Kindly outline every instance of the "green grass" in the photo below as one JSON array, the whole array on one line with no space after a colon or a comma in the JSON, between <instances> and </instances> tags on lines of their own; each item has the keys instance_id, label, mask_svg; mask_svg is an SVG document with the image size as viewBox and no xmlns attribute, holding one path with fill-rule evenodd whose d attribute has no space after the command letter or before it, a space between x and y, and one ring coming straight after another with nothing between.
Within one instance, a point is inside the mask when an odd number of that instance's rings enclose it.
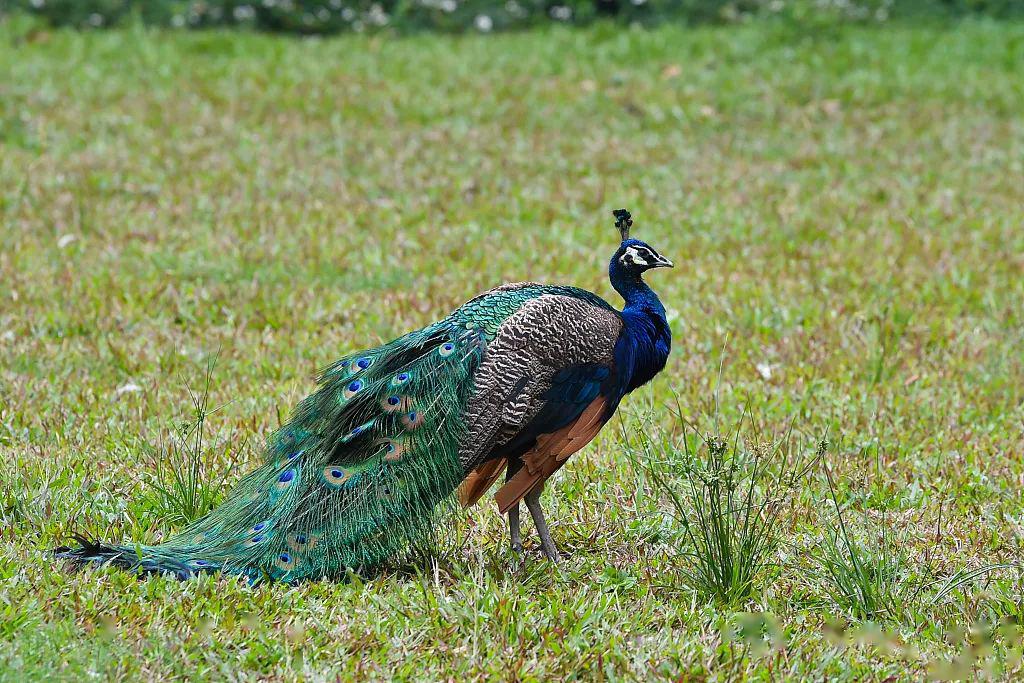
<instances>
[{"instance_id":1,"label":"green grass","mask_svg":"<svg viewBox=\"0 0 1024 683\"><path fill-rule=\"evenodd\" d=\"M1012 568L989 572L941 595L942 586L986 565L1018 563L1022 555L1024 353L1024 25L977 22L948 27L837 28L816 36L775 24L643 32L608 26L495 36L297 40L236 33L35 32L0 29L0 656L0 679L401 679L508 680L697 678L919 680L925 675L1020 677L1024 578ZM637 233L678 264L650 278L669 308L675 348L663 376L624 403L620 418L555 478L545 496L554 536L570 557L558 569L541 560L533 539L522 562L507 552L502 521L488 504L466 514L458 545L434 567L390 572L367 583L249 587L213 577L182 583L158 577L142 581L113 570L68 574L43 553L77 531L124 543L160 539L175 529L158 504L143 444L164 442L192 413L189 386L202 386L208 360L220 354L209 392L208 442L239 447L206 449L206 466L233 481L260 458L258 446L311 387L314 371L342 354L421 326L489 286L524 279L577 284L615 300L603 270L616 241L609 210L630 207ZM827 483L816 469L782 512L776 571L738 604L723 609L690 592L669 506L642 468L631 467L619 432L645 430L661 441L682 438L674 401L705 432L713 414L729 425L745 412L768 434L793 433L810 447L827 432L838 503L848 517L895 524L910 568L936 581L900 619L873 625L835 601L814 560L836 521Z\"/></svg>"},{"instance_id":2,"label":"green grass","mask_svg":"<svg viewBox=\"0 0 1024 683\"><path fill-rule=\"evenodd\" d=\"M700 434L697 429L682 434L680 445L671 440L654 441L648 433L654 428L637 430L636 438L625 429L623 435L632 465L646 472L667 502L677 528L674 541L680 548L682 586L701 598L728 608L750 598L777 565L777 554L782 534L783 513L811 467L823 456L827 443L821 440L814 459L805 459L793 445L790 433L768 440L750 425L747 430L737 427L729 435ZM676 423L687 424L677 403Z\"/></svg>"},{"instance_id":3,"label":"green grass","mask_svg":"<svg viewBox=\"0 0 1024 683\"><path fill-rule=\"evenodd\" d=\"M222 462L213 467L208 465L210 444L204 441L208 419L218 409L209 407L210 382L217 361L215 357L210 359L202 392L189 391L194 419L181 425L172 437L159 444L146 443L142 449L150 457L141 466L149 466L148 483L152 490L150 497L159 517L172 526L185 526L199 519L212 510L220 500L229 469ZM229 437L214 445L213 451L224 449L222 460L231 460L230 451L237 449L244 450L247 444L243 438L237 444Z\"/></svg>"},{"instance_id":4,"label":"green grass","mask_svg":"<svg viewBox=\"0 0 1024 683\"><path fill-rule=\"evenodd\" d=\"M833 602L858 618L879 621L898 620L908 613L912 616L922 611L920 605L915 604L925 584L922 580L913 581L910 559L906 550L907 543L893 527L892 522L884 516L877 528L869 521L865 522L867 540L858 539L835 496L835 486L827 469L830 500L835 507L836 519L830 532L826 534L816 558L820 566L820 577L815 577L827 588ZM991 571L989 567L978 567L975 572Z\"/></svg>"}]
</instances>

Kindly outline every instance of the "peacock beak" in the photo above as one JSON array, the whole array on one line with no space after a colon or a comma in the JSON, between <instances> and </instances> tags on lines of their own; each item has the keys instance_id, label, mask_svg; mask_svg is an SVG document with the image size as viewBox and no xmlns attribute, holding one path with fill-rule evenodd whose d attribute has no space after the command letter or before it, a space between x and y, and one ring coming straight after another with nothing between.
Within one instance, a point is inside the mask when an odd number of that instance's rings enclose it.
<instances>
[{"instance_id":1,"label":"peacock beak","mask_svg":"<svg viewBox=\"0 0 1024 683\"><path fill-rule=\"evenodd\" d=\"M657 260L649 267L653 268L664 267L671 268L675 266L672 261L657 253Z\"/></svg>"}]
</instances>

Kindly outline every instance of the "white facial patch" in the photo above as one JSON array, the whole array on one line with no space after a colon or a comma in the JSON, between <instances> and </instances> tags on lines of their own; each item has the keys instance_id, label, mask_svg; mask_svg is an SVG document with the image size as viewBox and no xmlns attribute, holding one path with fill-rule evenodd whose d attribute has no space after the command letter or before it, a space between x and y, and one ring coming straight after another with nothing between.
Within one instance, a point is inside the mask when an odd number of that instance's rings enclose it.
<instances>
[{"instance_id":1,"label":"white facial patch","mask_svg":"<svg viewBox=\"0 0 1024 683\"><path fill-rule=\"evenodd\" d=\"M624 265L632 265L647 266L649 263L644 256L651 257L649 250L644 249L643 251L633 246L629 246L625 251L619 260Z\"/></svg>"}]
</instances>

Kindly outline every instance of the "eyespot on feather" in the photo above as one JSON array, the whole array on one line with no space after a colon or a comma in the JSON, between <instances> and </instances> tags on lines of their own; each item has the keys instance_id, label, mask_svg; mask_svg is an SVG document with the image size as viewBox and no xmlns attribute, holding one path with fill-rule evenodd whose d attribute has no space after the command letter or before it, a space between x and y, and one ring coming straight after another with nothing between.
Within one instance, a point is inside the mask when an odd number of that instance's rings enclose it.
<instances>
[{"instance_id":1,"label":"eyespot on feather","mask_svg":"<svg viewBox=\"0 0 1024 683\"><path fill-rule=\"evenodd\" d=\"M265 536L261 534L257 534L257 535L245 541L244 546L247 547L252 547L260 543L265 540Z\"/></svg>"},{"instance_id":2,"label":"eyespot on feather","mask_svg":"<svg viewBox=\"0 0 1024 683\"><path fill-rule=\"evenodd\" d=\"M289 552L281 552L275 559L275 565L279 568L287 572L292 570L295 566L295 559Z\"/></svg>"},{"instance_id":3,"label":"eyespot on feather","mask_svg":"<svg viewBox=\"0 0 1024 683\"><path fill-rule=\"evenodd\" d=\"M293 469L288 469L280 474L274 488L278 490L285 490L291 486L296 477L296 471Z\"/></svg>"},{"instance_id":4,"label":"eyespot on feather","mask_svg":"<svg viewBox=\"0 0 1024 683\"><path fill-rule=\"evenodd\" d=\"M424 420L423 412L414 409L409 411L402 416L401 420L404 427L409 431L415 430L423 424Z\"/></svg>"},{"instance_id":5,"label":"eyespot on feather","mask_svg":"<svg viewBox=\"0 0 1024 683\"><path fill-rule=\"evenodd\" d=\"M390 413L407 410L411 404L411 400L408 397L396 395L390 395L381 400L381 407L385 412Z\"/></svg>"},{"instance_id":6,"label":"eyespot on feather","mask_svg":"<svg viewBox=\"0 0 1024 683\"><path fill-rule=\"evenodd\" d=\"M438 347L438 352L441 357L448 357L452 355L455 351L455 344L451 342L445 342Z\"/></svg>"},{"instance_id":7,"label":"eyespot on feather","mask_svg":"<svg viewBox=\"0 0 1024 683\"><path fill-rule=\"evenodd\" d=\"M299 532L291 534L286 538L286 542L289 548L296 552L306 551L311 549L317 545L319 539L318 535Z\"/></svg>"},{"instance_id":8,"label":"eyespot on feather","mask_svg":"<svg viewBox=\"0 0 1024 683\"><path fill-rule=\"evenodd\" d=\"M382 439L377 442L377 446L379 450L383 451L385 461L394 462L401 460L404 450L404 445L399 441L388 439Z\"/></svg>"},{"instance_id":9,"label":"eyespot on feather","mask_svg":"<svg viewBox=\"0 0 1024 683\"><path fill-rule=\"evenodd\" d=\"M328 369L326 375L336 375L346 371L351 364L349 360L345 360L337 363Z\"/></svg>"},{"instance_id":10,"label":"eyespot on feather","mask_svg":"<svg viewBox=\"0 0 1024 683\"><path fill-rule=\"evenodd\" d=\"M336 466L326 466L323 471L323 476L328 485L335 487L340 487L346 484L352 478L352 473L347 471L340 467Z\"/></svg>"},{"instance_id":11,"label":"eyespot on feather","mask_svg":"<svg viewBox=\"0 0 1024 683\"><path fill-rule=\"evenodd\" d=\"M352 365L350 371L351 374L355 374L372 366L374 361L373 357L365 356L356 360Z\"/></svg>"},{"instance_id":12,"label":"eyespot on feather","mask_svg":"<svg viewBox=\"0 0 1024 683\"><path fill-rule=\"evenodd\" d=\"M363 388L364 384L362 380L356 379L348 383L343 391L343 396L346 400L350 399L354 396Z\"/></svg>"},{"instance_id":13,"label":"eyespot on feather","mask_svg":"<svg viewBox=\"0 0 1024 683\"><path fill-rule=\"evenodd\" d=\"M408 372L400 372L392 378L390 384L393 386L400 386L405 384L409 382L411 378L411 374Z\"/></svg>"}]
</instances>

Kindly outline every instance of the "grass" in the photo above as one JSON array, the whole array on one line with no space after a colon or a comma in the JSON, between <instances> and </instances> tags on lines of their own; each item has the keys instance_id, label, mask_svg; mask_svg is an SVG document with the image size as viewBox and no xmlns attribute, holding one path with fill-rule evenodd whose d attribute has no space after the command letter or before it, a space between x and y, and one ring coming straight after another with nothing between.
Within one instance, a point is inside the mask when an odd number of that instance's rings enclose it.
<instances>
[{"instance_id":1,"label":"grass","mask_svg":"<svg viewBox=\"0 0 1024 683\"><path fill-rule=\"evenodd\" d=\"M824 539L816 557L822 573L821 580L828 588L832 601L858 618L879 621L893 620L915 610L914 602L920 594L921 582L916 586L912 579L911 562L905 542L884 517L871 539L860 541L850 528L835 494L835 486L830 473L826 468L830 499L836 511L836 522Z\"/></svg>"},{"instance_id":2,"label":"grass","mask_svg":"<svg viewBox=\"0 0 1024 683\"><path fill-rule=\"evenodd\" d=\"M792 446L791 430L781 438L771 441L764 439L751 424L745 439L743 429L737 428L729 435L702 434L695 428L682 434L678 442L654 443L646 429L638 430L639 447L632 449L632 437L627 431L623 436L632 465L647 472L659 493L666 499L678 530L677 539L683 561L681 572L682 584L701 598L712 601L723 607L731 607L755 594L771 569L777 568L776 555L780 543L784 507L809 469ZM676 416L679 424L687 423L678 405ZM826 443L821 440L815 461L823 455Z\"/></svg>"},{"instance_id":3,"label":"grass","mask_svg":"<svg viewBox=\"0 0 1024 683\"><path fill-rule=\"evenodd\" d=\"M147 482L152 490L151 500L160 518L170 525L182 527L200 518L214 508L219 501L227 477L225 468L219 471L207 465L211 445L204 441L208 417L217 410L209 407L210 384L217 361L215 357L210 360L206 373L204 389L201 394L189 389L194 419L178 427L174 434L162 444L146 443L143 449L148 457L139 467L148 468ZM230 450L245 450L246 442L242 437L237 444L228 438L213 446L214 453L219 448L229 452L223 460L231 461Z\"/></svg>"},{"instance_id":4,"label":"grass","mask_svg":"<svg viewBox=\"0 0 1024 683\"><path fill-rule=\"evenodd\" d=\"M1024 26L968 21L945 27L840 27L820 36L773 24L645 32L607 26L492 36L297 40L241 33L34 32L0 28L0 521L0 679L451 679L462 680L822 678L919 680L927 675L1019 678L1024 579L1013 567L970 573L1021 558L1024 292L1024 183ZM502 520L486 504L464 515L462 542L434 566L392 571L365 583L251 587L210 577L182 584L158 576L142 581L114 570L69 575L42 552L80 532L128 543L157 540L176 528L157 503L142 447L190 418L190 391L219 350L205 427L209 444L260 444L309 390L315 370L346 352L432 321L488 286L521 279L574 283L616 301L603 272L615 242L609 211L621 205L633 211L636 232L678 264L650 278L669 308L675 348L663 375L624 403L619 421L566 466L544 494L554 537L570 556L559 569L541 561L531 532L523 561L507 553ZM670 406L677 400L693 424L720 410L724 425L751 414L769 435L793 427L808 444L827 432L836 499L846 512L892 521L913 570L936 579L903 617L881 626L850 617L817 575L814 553L836 522L823 476L808 476L782 513L775 570L748 597L721 608L687 590L668 506L643 468L629 466L619 430L672 440L684 433ZM207 468L233 481L259 460L259 449L207 448Z\"/></svg>"}]
</instances>

